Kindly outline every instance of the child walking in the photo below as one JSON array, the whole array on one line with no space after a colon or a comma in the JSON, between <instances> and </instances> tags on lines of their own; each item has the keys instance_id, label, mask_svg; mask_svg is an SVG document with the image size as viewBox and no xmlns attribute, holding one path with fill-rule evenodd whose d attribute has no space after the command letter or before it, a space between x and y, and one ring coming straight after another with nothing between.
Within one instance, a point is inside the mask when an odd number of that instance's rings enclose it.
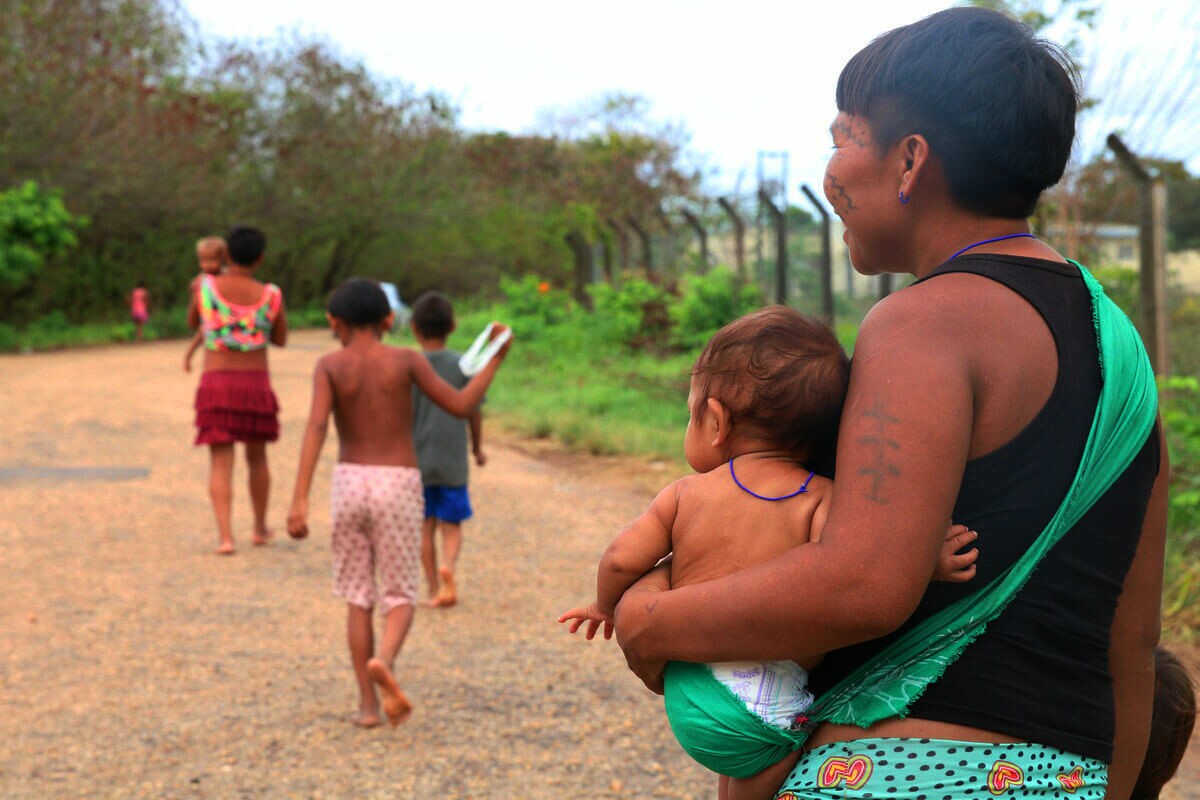
<instances>
[{"instance_id":1,"label":"child walking","mask_svg":"<svg viewBox=\"0 0 1200 800\"><path fill-rule=\"evenodd\" d=\"M754 312L722 328L707 344L694 366L688 402L690 417L684 440L685 457L696 473L672 483L657 496L648 509L610 543L599 564L596 601L560 615L572 633L585 623L588 640L602 627L605 638L611 638L615 605L637 580L650 574L634 591L654 591L700 583L770 560L797 546L819 541L834 484L805 465L826 462L832 452L849 374L849 361L829 327L782 305ZM666 673L665 707L676 738L691 756L720 775L718 797L742 800L773 797L799 756L795 747L779 747L779 736L764 735L765 730L787 731L802 721L813 699L806 681L819 656L797 661L740 662L705 665L670 663ZM951 526L934 579L964 581L973 577L976 551L954 555L976 536L962 526ZM670 569L652 569L670 554ZM754 535L734 538L729 532L750 530Z\"/></svg>"},{"instance_id":2,"label":"child walking","mask_svg":"<svg viewBox=\"0 0 1200 800\"><path fill-rule=\"evenodd\" d=\"M451 607L457 603L455 569L462 542L462 523L473 515L468 492L467 428L476 465L483 467L487 462L482 446L482 415L478 407L467 417L467 425L439 408L414 385L412 392L413 414L413 436L424 489L425 515L422 531L421 559L428 590L427 606ZM420 348L436 373L454 387L466 386L467 380L459 366L460 353L446 348L446 339L456 328L452 304L441 293L427 292L414 302L410 324ZM435 532L441 527L444 558L439 568Z\"/></svg>"},{"instance_id":3,"label":"child walking","mask_svg":"<svg viewBox=\"0 0 1200 800\"><path fill-rule=\"evenodd\" d=\"M279 405L268 375L267 345L285 346L288 330L283 294L277 285L260 283L254 276L263 259L267 237L257 228L241 226L233 228L225 238L230 263L223 274L202 276L188 308L188 324L202 331L205 351L203 369L195 400L197 434L195 444L210 447L210 474L209 489L218 527L218 555L232 555L235 551L232 530L232 482L235 443L244 443L254 521L252 545L266 545L271 535L266 523L270 483L266 444L279 438Z\"/></svg>"},{"instance_id":4,"label":"child walking","mask_svg":"<svg viewBox=\"0 0 1200 800\"><path fill-rule=\"evenodd\" d=\"M143 341L144 334L143 329L150 317L150 294L143 281L139 280L128 296L127 300L130 311L130 317L135 327L135 339L138 343Z\"/></svg>"},{"instance_id":5,"label":"child walking","mask_svg":"<svg viewBox=\"0 0 1200 800\"><path fill-rule=\"evenodd\" d=\"M228 261L228 255L225 240L219 237L204 237L196 242L196 252L200 273L192 281L189 286L189 296L194 296L199 285L205 275L215 276L220 274ZM191 372L191 363L193 355L203 344L205 334L202 329L197 329L184 355L183 366L185 372Z\"/></svg>"},{"instance_id":6,"label":"child walking","mask_svg":"<svg viewBox=\"0 0 1200 800\"><path fill-rule=\"evenodd\" d=\"M388 721L395 726L410 716L412 706L394 677L394 663L411 623L418 590L420 537L423 515L422 489L412 434L412 387L417 387L436 404L461 418L470 414L477 406L508 350L507 346L461 390L456 390L439 377L429 362L415 350L384 345L380 339L394 320L385 294L376 282L356 277L340 285L329 301L327 319L343 348L320 358L314 370L312 405L303 443L288 525L289 534L297 539L307 536L308 499L315 467L326 436L329 414L335 417L340 450L331 485L333 588L348 604L347 633L351 659L359 689L359 710L350 720L361 728L380 725L378 687ZM377 603L385 618L380 650L375 651L372 612Z\"/></svg>"}]
</instances>

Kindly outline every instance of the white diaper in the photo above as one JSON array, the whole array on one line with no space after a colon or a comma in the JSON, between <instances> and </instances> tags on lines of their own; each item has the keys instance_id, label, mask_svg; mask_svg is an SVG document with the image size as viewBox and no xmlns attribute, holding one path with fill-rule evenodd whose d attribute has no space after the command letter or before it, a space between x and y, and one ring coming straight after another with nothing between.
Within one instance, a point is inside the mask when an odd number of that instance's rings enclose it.
<instances>
[{"instance_id":1,"label":"white diaper","mask_svg":"<svg viewBox=\"0 0 1200 800\"><path fill-rule=\"evenodd\" d=\"M812 704L814 696L807 688L808 672L793 661L747 662L726 662L710 664L713 676L737 696L745 705L749 711L773 726L790 729L798 716L804 714Z\"/></svg>"}]
</instances>

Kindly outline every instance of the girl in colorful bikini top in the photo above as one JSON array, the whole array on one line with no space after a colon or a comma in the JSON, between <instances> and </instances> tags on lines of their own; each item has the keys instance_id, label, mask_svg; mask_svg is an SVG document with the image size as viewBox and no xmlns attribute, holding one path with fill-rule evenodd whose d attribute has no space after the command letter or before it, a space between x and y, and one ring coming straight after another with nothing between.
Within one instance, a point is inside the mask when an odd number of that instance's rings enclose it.
<instances>
[{"instance_id":1,"label":"girl in colorful bikini top","mask_svg":"<svg viewBox=\"0 0 1200 800\"><path fill-rule=\"evenodd\" d=\"M587 623L586 637L591 640L602 626L605 638L611 638L614 607L636 580L657 573L660 581L642 580L635 591L656 591L702 583L767 561L787 551L819 540L834 484L812 471L807 465L829 463L849 377L849 361L832 331L823 323L782 305L750 314L722 328L705 346L692 372L684 450L694 473L671 484L656 497L651 506L609 545L599 565L596 601L559 616L574 632ZM813 700L806 677L818 658L802 663L791 661L670 664L666 677L666 710L676 737L693 758L720 775L718 796L738 800L773 797L798 758L798 745L790 744L789 731L797 730ZM934 579L961 582L974 576L975 549L957 555L976 535L963 526L950 527ZM670 553L670 570L651 570Z\"/></svg>"},{"instance_id":2,"label":"girl in colorful bikini top","mask_svg":"<svg viewBox=\"0 0 1200 800\"><path fill-rule=\"evenodd\" d=\"M265 545L271 536L266 523L270 479L265 446L279 436L278 402L270 382L266 349L268 344L285 345L288 329L282 292L276 285L259 282L253 275L263 259L266 242L263 232L251 227L236 227L227 234L228 266L221 275L205 274L196 288L188 314L189 324L203 332L204 367L195 400L197 433L195 445L208 445L211 455L210 493L218 526L218 554L229 555L235 551L231 527L232 477L235 443L243 442L249 475L249 489L254 515L253 545Z\"/></svg>"}]
</instances>

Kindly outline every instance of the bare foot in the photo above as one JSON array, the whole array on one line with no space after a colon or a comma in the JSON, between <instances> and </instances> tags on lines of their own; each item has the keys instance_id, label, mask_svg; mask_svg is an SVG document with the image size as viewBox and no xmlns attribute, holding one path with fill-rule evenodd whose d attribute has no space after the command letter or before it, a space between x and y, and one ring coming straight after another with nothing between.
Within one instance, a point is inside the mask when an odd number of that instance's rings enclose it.
<instances>
[{"instance_id":1,"label":"bare foot","mask_svg":"<svg viewBox=\"0 0 1200 800\"><path fill-rule=\"evenodd\" d=\"M438 607L442 605L440 593L429 596L420 600L419 605L423 607Z\"/></svg>"},{"instance_id":2,"label":"bare foot","mask_svg":"<svg viewBox=\"0 0 1200 800\"><path fill-rule=\"evenodd\" d=\"M395 726L406 720L411 715L412 709L411 704L397 683L390 669L379 658L373 658L368 661L367 668L368 675L379 688L381 693L381 699L384 711L391 725Z\"/></svg>"},{"instance_id":3,"label":"bare foot","mask_svg":"<svg viewBox=\"0 0 1200 800\"><path fill-rule=\"evenodd\" d=\"M350 715L348 719L355 726L366 729L377 727L381 724L381 720L377 712L361 711Z\"/></svg>"},{"instance_id":4,"label":"bare foot","mask_svg":"<svg viewBox=\"0 0 1200 800\"><path fill-rule=\"evenodd\" d=\"M221 542L215 552L219 555L233 555L235 552L233 541Z\"/></svg>"},{"instance_id":5,"label":"bare foot","mask_svg":"<svg viewBox=\"0 0 1200 800\"><path fill-rule=\"evenodd\" d=\"M252 544L255 546L265 546L273 537L273 532L269 529L263 529L261 532L257 531L252 535Z\"/></svg>"},{"instance_id":6,"label":"bare foot","mask_svg":"<svg viewBox=\"0 0 1200 800\"><path fill-rule=\"evenodd\" d=\"M439 568L439 574L442 585L437 596L437 601L436 605L442 607L449 607L455 605L457 601L457 595L453 571L448 567L443 566Z\"/></svg>"}]
</instances>

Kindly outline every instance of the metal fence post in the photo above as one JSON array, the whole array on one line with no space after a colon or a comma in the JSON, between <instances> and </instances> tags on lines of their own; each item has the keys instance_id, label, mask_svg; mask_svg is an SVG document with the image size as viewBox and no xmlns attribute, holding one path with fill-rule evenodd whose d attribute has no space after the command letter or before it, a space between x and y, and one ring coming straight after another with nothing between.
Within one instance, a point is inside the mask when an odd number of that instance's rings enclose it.
<instances>
[{"instance_id":1,"label":"metal fence post","mask_svg":"<svg viewBox=\"0 0 1200 800\"><path fill-rule=\"evenodd\" d=\"M823 315L830 326L834 325L834 316L835 312L832 282L831 227L830 216L816 196L807 185L801 185L801 190L809 200L821 217L821 272L822 306Z\"/></svg>"},{"instance_id":2,"label":"metal fence post","mask_svg":"<svg viewBox=\"0 0 1200 800\"><path fill-rule=\"evenodd\" d=\"M1169 370L1169 359L1166 302L1166 238L1167 196L1165 180L1161 175L1152 175L1116 134L1110 134L1106 140L1109 147L1137 181L1140 209L1139 232L1140 290L1140 309L1142 320L1142 333L1155 374L1166 374Z\"/></svg>"},{"instance_id":3,"label":"metal fence post","mask_svg":"<svg viewBox=\"0 0 1200 800\"><path fill-rule=\"evenodd\" d=\"M593 274L593 263L591 247L584 236L577 230L573 229L566 234L565 239L573 253L575 262L573 296L582 307L591 310L592 306L591 296L587 291L587 286L591 283Z\"/></svg>"},{"instance_id":4,"label":"metal fence post","mask_svg":"<svg viewBox=\"0 0 1200 800\"><path fill-rule=\"evenodd\" d=\"M735 241L735 255L737 274L740 279L745 280L745 225L743 221L727 198L718 198L718 203L730 218L734 225Z\"/></svg>"},{"instance_id":5,"label":"metal fence post","mask_svg":"<svg viewBox=\"0 0 1200 800\"><path fill-rule=\"evenodd\" d=\"M787 304L787 230L786 219L782 211L778 208L765 190L759 189L759 199L770 215L774 225L776 237L776 302L780 304Z\"/></svg>"},{"instance_id":6,"label":"metal fence post","mask_svg":"<svg viewBox=\"0 0 1200 800\"><path fill-rule=\"evenodd\" d=\"M642 247L643 257L643 261L642 265L645 269L648 276L653 270L653 258L650 239L648 234L633 215L627 215L625 220L634 231L638 237Z\"/></svg>"},{"instance_id":7,"label":"metal fence post","mask_svg":"<svg viewBox=\"0 0 1200 800\"><path fill-rule=\"evenodd\" d=\"M707 233L699 218L694 214L685 208L681 213L687 223L696 233L699 241L700 251L700 260L699 273L703 274L707 272L709 264L708 245Z\"/></svg>"}]
</instances>

